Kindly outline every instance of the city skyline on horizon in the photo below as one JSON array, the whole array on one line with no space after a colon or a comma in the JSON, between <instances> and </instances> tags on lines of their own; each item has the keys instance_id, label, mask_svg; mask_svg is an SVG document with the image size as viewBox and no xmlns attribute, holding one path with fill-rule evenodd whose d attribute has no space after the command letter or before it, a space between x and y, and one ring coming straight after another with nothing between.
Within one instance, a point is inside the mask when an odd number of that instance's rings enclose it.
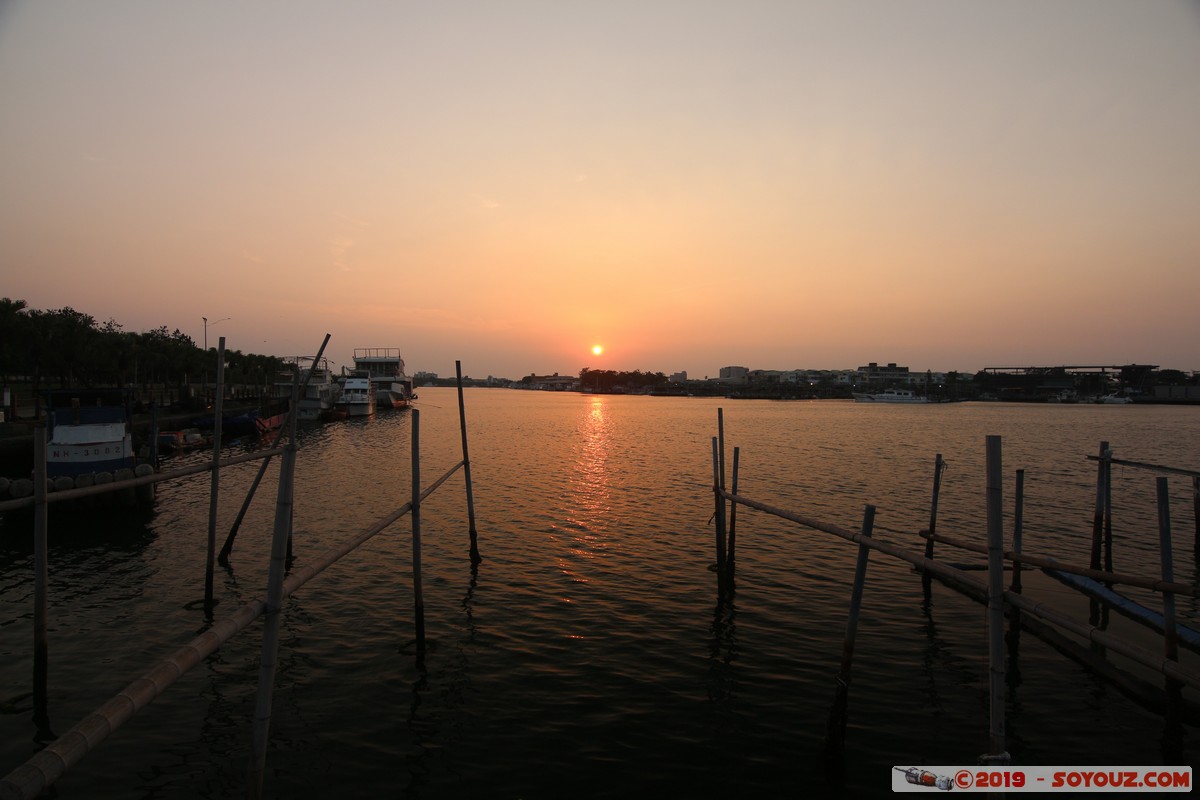
<instances>
[{"instance_id":1,"label":"city skyline on horizon","mask_svg":"<svg viewBox=\"0 0 1200 800\"><path fill-rule=\"evenodd\" d=\"M69 306L140 332L171 316L194 341L224 336L231 348L285 357L314 352L330 332L329 361L348 365L357 346L397 347L414 369L500 375L662 366L700 376L739 363L839 368L883 350L888 361L968 373L995 364L1135 363L1151 352L1165 368L1199 370L1200 239L1193 230L1200 203L1200 87L1200 5L1177 0L1135 6L1115 0L867 3L694 2L574 4L340 5L304 0L280 8L221 0L184 6L144 0L17 2L0 6L0 263L7 295L43 309Z\"/></svg>"}]
</instances>

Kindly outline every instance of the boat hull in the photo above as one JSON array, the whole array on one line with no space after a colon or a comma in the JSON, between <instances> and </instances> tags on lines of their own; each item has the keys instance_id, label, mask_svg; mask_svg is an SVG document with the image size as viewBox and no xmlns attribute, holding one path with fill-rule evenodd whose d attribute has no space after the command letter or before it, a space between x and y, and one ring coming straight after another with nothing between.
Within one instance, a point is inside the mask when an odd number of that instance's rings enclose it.
<instances>
[{"instance_id":1,"label":"boat hull","mask_svg":"<svg viewBox=\"0 0 1200 800\"><path fill-rule=\"evenodd\" d=\"M924 404L929 402L927 397L916 395L910 392L893 392L889 391L882 393L854 393L853 397L856 402L873 403L904 404Z\"/></svg>"},{"instance_id":2,"label":"boat hull","mask_svg":"<svg viewBox=\"0 0 1200 800\"><path fill-rule=\"evenodd\" d=\"M135 462L130 434L125 434L120 439L103 441L62 443L63 442L49 442L47 449L47 473L49 477L76 476L98 472L114 472L119 469L134 468Z\"/></svg>"}]
</instances>

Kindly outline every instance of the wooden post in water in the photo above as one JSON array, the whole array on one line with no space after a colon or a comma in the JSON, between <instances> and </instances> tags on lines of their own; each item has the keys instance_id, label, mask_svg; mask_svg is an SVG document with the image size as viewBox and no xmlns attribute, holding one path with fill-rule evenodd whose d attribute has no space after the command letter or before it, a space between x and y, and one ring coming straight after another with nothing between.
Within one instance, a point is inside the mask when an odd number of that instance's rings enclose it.
<instances>
[{"instance_id":1,"label":"wooden post in water","mask_svg":"<svg viewBox=\"0 0 1200 800\"><path fill-rule=\"evenodd\" d=\"M1161 575L1164 582L1173 582L1173 554L1169 502L1168 481L1167 477L1158 477L1156 481L1160 546ZM1178 631L1176 621L1176 606L1174 593L1163 589L1164 655L1169 661L1178 663ZM1176 741L1181 734L1182 684L1168 677L1165 684L1168 730L1172 735L1164 737L1164 741Z\"/></svg>"},{"instance_id":2,"label":"wooden post in water","mask_svg":"<svg viewBox=\"0 0 1200 800\"><path fill-rule=\"evenodd\" d=\"M1023 537L1023 510L1025 469L1017 469L1016 475L1014 519L1013 540L1013 552L1018 556L1022 553ZM1012 566L1013 574L1009 590L1020 593L1022 589L1021 577L1022 565L1021 561L1014 561Z\"/></svg>"},{"instance_id":3,"label":"wooden post in water","mask_svg":"<svg viewBox=\"0 0 1200 800\"><path fill-rule=\"evenodd\" d=\"M237 516L227 536L218 558L221 564L227 564L237 533L270 462L270 456L263 459L258 472L249 489ZM331 334L327 333L313 361L313 370L320 361ZM275 449L282 440L286 430L281 427L271 445L271 449ZM312 375L312 369L310 369L300 387L300 394L304 392Z\"/></svg>"},{"instance_id":4,"label":"wooden post in water","mask_svg":"<svg viewBox=\"0 0 1200 800\"><path fill-rule=\"evenodd\" d=\"M289 410L287 418L290 446L298 449L298 428L300 389L299 368L293 374L293 381L291 390ZM294 515L296 503L292 502L289 515L286 554L286 564L289 569L294 560L293 551ZM315 361L312 368L316 367Z\"/></svg>"},{"instance_id":5,"label":"wooden post in water","mask_svg":"<svg viewBox=\"0 0 1200 800\"><path fill-rule=\"evenodd\" d=\"M1102 463L1104 472L1104 569L1108 572L1113 572L1113 542L1112 519L1112 459L1113 451L1109 448Z\"/></svg>"},{"instance_id":6,"label":"wooden post in water","mask_svg":"<svg viewBox=\"0 0 1200 800\"><path fill-rule=\"evenodd\" d=\"M1165 476L1156 478L1160 547L1161 574L1164 582L1173 582L1173 554L1169 503L1168 480ZM1163 599L1164 634L1164 656L1173 661L1178 661L1178 633L1176 625L1176 606L1174 593L1165 589L1162 593Z\"/></svg>"},{"instance_id":7,"label":"wooden post in water","mask_svg":"<svg viewBox=\"0 0 1200 800\"><path fill-rule=\"evenodd\" d=\"M1103 440L1100 444L1099 457L1097 469L1097 484L1091 545L1091 554L1089 566L1093 569L1097 570L1101 569L1101 546L1104 516L1105 480L1105 472L1104 467L1108 452L1108 442Z\"/></svg>"},{"instance_id":8,"label":"wooden post in water","mask_svg":"<svg viewBox=\"0 0 1200 800\"><path fill-rule=\"evenodd\" d=\"M861 606L870 549L864 544L859 544L849 612L838 679L840 685L849 686L857 627ZM876 510L876 506L868 504L864 508L864 512L861 532L864 537L871 537L873 532L873 522Z\"/></svg>"},{"instance_id":9,"label":"wooden post in water","mask_svg":"<svg viewBox=\"0 0 1200 800\"><path fill-rule=\"evenodd\" d=\"M827 747L837 756L842 752L847 718L848 686L850 682L857 627L865 583L865 578L870 550L865 544L860 544L858 551L842 656L836 682L835 700L830 715L827 731ZM864 537L872 537L873 523L876 507L869 504L864 507L864 512L861 532Z\"/></svg>"},{"instance_id":10,"label":"wooden post in water","mask_svg":"<svg viewBox=\"0 0 1200 800\"><path fill-rule=\"evenodd\" d=\"M34 611L34 673L33 678L34 718L39 740L54 738L49 729L48 698L48 516L47 489L47 432L45 420L40 420L35 424L34 438Z\"/></svg>"},{"instance_id":11,"label":"wooden post in water","mask_svg":"<svg viewBox=\"0 0 1200 800\"><path fill-rule=\"evenodd\" d=\"M942 454L938 453L935 457L935 472L933 484L929 525L928 529L930 536L926 539L925 558L932 560L934 551L934 541L932 537L936 532L936 524L940 489L941 475L945 467L945 463ZM932 580L928 573L922 575L923 594L926 601L930 601Z\"/></svg>"},{"instance_id":12,"label":"wooden post in water","mask_svg":"<svg viewBox=\"0 0 1200 800\"><path fill-rule=\"evenodd\" d=\"M726 536L724 510L725 506L721 490L720 467L718 444L718 437L713 437L712 442L714 507L716 563L719 596L723 598L725 593L725 586Z\"/></svg>"},{"instance_id":13,"label":"wooden post in water","mask_svg":"<svg viewBox=\"0 0 1200 800\"><path fill-rule=\"evenodd\" d=\"M729 576L728 540L729 530L727 505L724 495L718 493L719 509L718 513L721 536L721 556L718 566L720 583L726 591L729 587ZM718 406L718 485L722 494L726 488L726 465L723 408Z\"/></svg>"},{"instance_id":14,"label":"wooden post in water","mask_svg":"<svg viewBox=\"0 0 1200 800\"><path fill-rule=\"evenodd\" d=\"M468 443L461 366L461 362L456 360L456 374L462 451L469 527L470 549L470 559L473 564L478 564L482 560L479 552L473 500L472 480L468 450Z\"/></svg>"},{"instance_id":15,"label":"wooden post in water","mask_svg":"<svg viewBox=\"0 0 1200 800\"><path fill-rule=\"evenodd\" d=\"M729 522L726 565L731 587L735 571L736 520L737 502L732 502L729 507ZM736 495L738 491L739 463L740 448L734 446L733 453L732 476L732 493Z\"/></svg>"},{"instance_id":16,"label":"wooden post in water","mask_svg":"<svg viewBox=\"0 0 1200 800\"><path fill-rule=\"evenodd\" d=\"M988 612L990 700L990 758L1004 760L1006 756L1005 699L1005 666L1003 577L1003 520L1001 436L989 435L986 440L987 523L988 549Z\"/></svg>"},{"instance_id":17,"label":"wooden post in water","mask_svg":"<svg viewBox=\"0 0 1200 800\"><path fill-rule=\"evenodd\" d=\"M726 473L725 444L723 417L723 408L718 407L718 430L719 452L719 486L723 491L726 487L726 483L725 479Z\"/></svg>"},{"instance_id":18,"label":"wooden post in water","mask_svg":"<svg viewBox=\"0 0 1200 800\"><path fill-rule=\"evenodd\" d=\"M936 524L940 491L941 474L945 466L942 454L938 453L935 457L935 471L931 503L929 530L931 537L936 533ZM925 557L929 559L933 559L934 540L930 538L926 540Z\"/></svg>"},{"instance_id":19,"label":"wooden post in water","mask_svg":"<svg viewBox=\"0 0 1200 800\"><path fill-rule=\"evenodd\" d=\"M208 529L204 607L206 616L211 618L214 605L214 575L216 552L216 523L219 487L219 470L223 415L224 372L225 336L219 338L217 354L216 385L216 397L214 403L214 422Z\"/></svg>"},{"instance_id":20,"label":"wooden post in water","mask_svg":"<svg viewBox=\"0 0 1200 800\"><path fill-rule=\"evenodd\" d=\"M1192 476L1192 483L1193 507L1194 512L1195 530L1193 546L1193 559L1200 562L1200 476Z\"/></svg>"},{"instance_id":21,"label":"wooden post in water","mask_svg":"<svg viewBox=\"0 0 1200 800\"><path fill-rule=\"evenodd\" d=\"M281 465L265 606L264 636L260 661L259 679L254 722L252 759L248 772L247 796L253 800L263 797L263 781L270 726L274 681L277 666L280 619L286 563L287 538L291 520L294 491L294 477L297 445L293 440L284 450Z\"/></svg>"},{"instance_id":22,"label":"wooden post in water","mask_svg":"<svg viewBox=\"0 0 1200 800\"><path fill-rule=\"evenodd\" d=\"M419 439L419 410L413 409L411 417L412 424L411 489L412 561L414 600L414 614L416 634L416 644L418 653L423 654L426 646L422 578L421 573L420 480Z\"/></svg>"},{"instance_id":23,"label":"wooden post in water","mask_svg":"<svg viewBox=\"0 0 1200 800\"><path fill-rule=\"evenodd\" d=\"M159 467L159 431L158 404L152 400L150 405L151 413L150 463L157 470Z\"/></svg>"}]
</instances>

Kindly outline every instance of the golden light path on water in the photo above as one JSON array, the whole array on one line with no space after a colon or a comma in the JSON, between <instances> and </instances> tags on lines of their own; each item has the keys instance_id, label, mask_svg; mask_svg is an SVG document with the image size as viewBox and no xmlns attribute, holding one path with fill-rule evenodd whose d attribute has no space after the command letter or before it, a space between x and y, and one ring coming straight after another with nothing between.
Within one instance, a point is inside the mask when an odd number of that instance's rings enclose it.
<instances>
[{"instance_id":1,"label":"golden light path on water","mask_svg":"<svg viewBox=\"0 0 1200 800\"><path fill-rule=\"evenodd\" d=\"M470 565L461 472L422 504L423 571L430 650L419 668L412 654L411 520L403 519L304 587L284 610L268 783L276 797L340 796L350 775L359 794L429 798L464 796L627 796L633 788L660 796L787 796L802 785L822 794L889 797L892 765L970 763L986 749L988 667L983 607L938 583L925 602L918 575L898 560L871 555L855 654L844 770L832 770L820 760L856 555L852 544L743 508L738 511L738 590L733 603L717 607L713 572L711 439L722 407L728 448L740 448L740 491L748 497L851 529L860 525L864 503L877 505L875 537L903 547L924 548L916 531L928 524L934 454L945 457L938 531L980 542L984 529L984 437L1003 437L1006 531L1011 530L1013 471L1026 469L1026 547L1066 561L1086 560L1091 533L1098 442L1108 440L1120 458L1200 469L1200 408L962 404L939 407L869 407L849 402L770 402L468 389L465 394L482 565ZM55 727L68 727L205 624L194 603L202 593L209 490L207 479L165 483L153 514L113 528L91 516L51 538L50 714ZM228 797L242 794L262 638L253 629L230 641L63 778L59 797ZM1021 763L1197 763L1194 727L1177 736L1166 721L1032 635L1023 635L1010 672L1009 741ZM302 429L297 464L295 567L362 530L409 498L413 413L402 412ZM32 752L30 712L20 698L32 673L30 637L33 555L24 535L0 539L0 679L14 712L0 714L0 772L7 773ZM1159 569L1153 474L1125 467L1114 471L1115 562L1121 571L1155 575ZM220 614L262 595L278 487L271 469L241 530L229 569L216 574ZM453 389L421 389L418 406L424 486L462 457L456 398ZM1191 485L1171 479L1176 581L1194 582ZM1026 574L1026 593L1086 620L1089 605L1039 571ZM256 465L223 471L218 531L228 531ZM1108 628L1161 653L1161 637L1114 615ZM1200 621L1196 599L1178 598L1180 619ZM938 546L938 557L967 562L974 556ZM1152 609L1161 600L1149 591L1135 594Z\"/></svg>"}]
</instances>

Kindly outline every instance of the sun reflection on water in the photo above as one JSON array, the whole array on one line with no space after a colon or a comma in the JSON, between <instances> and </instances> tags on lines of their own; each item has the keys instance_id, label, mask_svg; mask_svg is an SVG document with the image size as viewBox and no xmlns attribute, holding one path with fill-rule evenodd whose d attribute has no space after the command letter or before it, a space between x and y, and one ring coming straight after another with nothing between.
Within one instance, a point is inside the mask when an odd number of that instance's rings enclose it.
<instances>
[{"instance_id":1,"label":"sun reflection on water","mask_svg":"<svg viewBox=\"0 0 1200 800\"><path fill-rule=\"evenodd\" d=\"M564 523L555 527L557 531L571 538L567 556L559 562L563 574L578 583L588 583L590 579L577 571L578 559L591 560L607 547L604 533L608 526L611 507L611 470L609 462L613 443L613 431L609 408L604 397L591 397L585 405L576 427L571 447L572 455L571 470L567 478L568 491L564 501Z\"/></svg>"}]
</instances>

